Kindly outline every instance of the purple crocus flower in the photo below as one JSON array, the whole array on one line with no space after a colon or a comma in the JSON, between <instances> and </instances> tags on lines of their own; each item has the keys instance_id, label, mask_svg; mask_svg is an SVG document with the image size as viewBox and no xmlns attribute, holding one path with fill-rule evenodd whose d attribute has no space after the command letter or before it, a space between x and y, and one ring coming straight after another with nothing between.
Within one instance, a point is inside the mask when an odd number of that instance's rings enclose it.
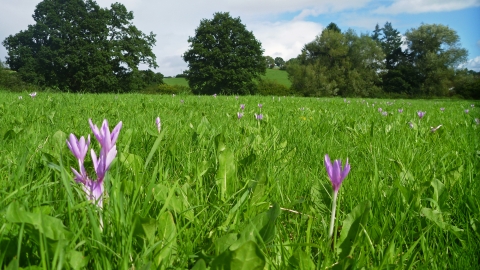
<instances>
[{"instance_id":1,"label":"purple crocus flower","mask_svg":"<svg viewBox=\"0 0 480 270\"><path fill-rule=\"evenodd\" d=\"M246 109L245 108L245 104L240 104L241 111L242 110Z\"/></svg>"},{"instance_id":2,"label":"purple crocus flower","mask_svg":"<svg viewBox=\"0 0 480 270\"><path fill-rule=\"evenodd\" d=\"M478 126L480 123L480 119L479 118L475 118L475 121Z\"/></svg>"},{"instance_id":3,"label":"purple crocus flower","mask_svg":"<svg viewBox=\"0 0 480 270\"><path fill-rule=\"evenodd\" d=\"M382 113L383 116L387 116L389 114L385 111L383 112Z\"/></svg>"},{"instance_id":4,"label":"purple crocus flower","mask_svg":"<svg viewBox=\"0 0 480 270\"><path fill-rule=\"evenodd\" d=\"M382 108L378 108L378 112L382 112L384 110Z\"/></svg>"},{"instance_id":5,"label":"purple crocus flower","mask_svg":"<svg viewBox=\"0 0 480 270\"><path fill-rule=\"evenodd\" d=\"M332 184L333 190L333 194L332 211L329 235L330 239L333 235L333 231L335 216L337 196L338 196L338 192L344 179L345 179L348 174L350 170L350 166L348 162L348 157L345 164L342 170L342 164L340 160L335 160L333 165L327 153L324 159L324 164L326 168L327 173Z\"/></svg>"},{"instance_id":6,"label":"purple crocus flower","mask_svg":"<svg viewBox=\"0 0 480 270\"><path fill-rule=\"evenodd\" d=\"M31 97L31 98L35 98L37 96L37 92L33 92L29 94Z\"/></svg>"},{"instance_id":7,"label":"purple crocus flower","mask_svg":"<svg viewBox=\"0 0 480 270\"><path fill-rule=\"evenodd\" d=\"M258 107L261 109L263 106L263 104L258 104Z\"/></svg>"},{"instance_id":8,"label":"purple crocus flower","mask_svg":"<svg viewBox=\"0 0 480 270\"><path fill-rule=\"evenodd\" d=\"M157 117L155 121L156 126L159 133L161 132L161 121L160 117Z\"/></svg>"},{"instance_id":9,"label":"purple crocus flower","mask_svg":"<svg viewBox=\"0 0 480 270\"><path fill-rule=\"evenodd\" d=\"M79 162L80 173L72 168L72 170L75 175L75 181L83 184L83 188L89 200L94 201L99 207L103 207L103 190L104 192L103 182L105 175L117 153L116 146L115 144L122 126L121 120L114 129L110 133L107 120L104 120L100 129L89 120L90 126L95 137L101 145L101 150L98 159L95 150L91 149L91 156L97 178L96 180L89 178L84 167L84 159L90 143L90 135L87 141L82 136L79 141L72 133L67 141L67 145Z\"/></svg>"},{"instance_id":10,"label":"purple crocus flower","mask_svg":"<svg viewBox=\"0 0 480 270\"><path fill-rule=\"evenodd\" d=\"M216 98L217 96L216 92L214 95L213 93L213 97Z\"/></svg>"},{"instance_id":11,"label":"purple crocus flower","mask_svg":"<svg viewBox=\"0 0 480 270\"><path fill-rule=\"evenodd\" d=\"M262 120L263 118L263 114L257 114L259 115L255 114L256 121L257 120Z\"/></svg>"},{"instance_id":12,"label":"purple crocus flower","mask_svg":"<svg viewBox=\"0 0 480 270\"><path fill-rule=\"evenodd\" d=\"M469 112L469 110L467 109L463 111L468 114Z\"/></svg>"},{"instance_id":13,"label":"purple crocus flower","mask_svg":"<svg viewBox=\"0 0 480 270\"><path fill-rule=\"evenodd\" d=\"M243 113L237 112L237 118L240 119L243 117Z\"/></svg>"},{"instance_id":14,"label":"purple crocus flower","mask_svg":"<svg viewBox=\"0 0 480 270\"><path fill-rule=\"evenodd\" d=\"M413 129L414 127L413 123L411 122L407 123L409 124L409 127Z\"/></svg>"},{"instance_id":15,"label":"purple crocus flower","mask_svg":"<svg viewBox=\"0 0 480 270\"><path fill-rule=\"evenodd\" d=\"M423 118L426 113L427 112L419 111L418 110L417 114L420 119Z\"/></svg>"},{"instance_id":16,"label":"purple crocus flower","mask_svg":"<svg viewBox=\"0 0 480 270\"><path fill-rule=\"evenodd\" d=\"M24 98L22 96L18 96L18 99L21 100Z\"/></svg>"},{"instance_id":17,"label":"purple crocus flower","mask_svg":"<svg viewBox=\"0 0 480 270\"><path fill-rule=\"evenodd\" d=\"M183 98L182 100L179 101L183 104L184 102Z\"/></svg>"},{"instance_id":18,"label":"purple crocus flower","mask_svg":"<svg viewBox=\"0 0 480 270\"><path fill-rule=\"evenodd\" d=\"M446 108L442 107L439 109L443 112L445 109Z\"/></svg>"},{"instance_id":19,"label":"purple crocus flower","mask_svg":"<svg viewBox=\"0 0 480 270\"><path fill-rule=\"evenodd\" d=\"M473 104L471 104L472 109L474 107L476 106Z\"/></svg>"},{"instance_id":20,"label":"purple crocus flower","mask_svg":"<svg viewBox=\"0 0 480 270\"><path fill-rule=\"evenodd\" d=\"M236 100L240 99L239 98L239 96L235 96Z\"/></svg>"},{"instance_id":21,"label":"purple crocus flower","mask_svg":"<svg viewBox=\"0 0 480 270\"><path fill-rule=\"evenodd\" d=\"M403 113L403 108L399 109L398 108L398 113Z\"/></svg>"}]
</instances>

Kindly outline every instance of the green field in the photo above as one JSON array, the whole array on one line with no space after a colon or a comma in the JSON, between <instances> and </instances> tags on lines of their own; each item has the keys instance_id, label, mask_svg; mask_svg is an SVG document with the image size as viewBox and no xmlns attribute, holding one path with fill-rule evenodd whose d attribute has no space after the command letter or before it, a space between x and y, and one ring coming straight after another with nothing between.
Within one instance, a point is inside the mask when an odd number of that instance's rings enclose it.
<instances>
[{"instance_id":1,"label":"green field","mask_svg":"<svg viewBox=\"0 0 480 270\"><path fill-rule=\"evenodd\" d=\"M479 117L480 104L467 101L375 100L324 98L233 97L149 95L132 94L118 95L39 93L36 98L0 91L0 269L37 266L41 269L174 269L231 269L325 269L476 269L480 255L480 126L474 120ZM118 153L106 175L103 209L88 201L81 184L75 182L71 167L78 169L78 163L65 142L71 132L79 137L91 135L91 146L98 155L100 147L89 126L88 119L99 126L107 118L110 130L121 120L123 124L116 145ZM324 164L325 153L333 159L349 160L351 170L340 188L334 239L328 238L332 189ZM85 159L86 173L95 179L94 167L89 151ZM161 132L154 126L157 115L161 118ZM239 120L240 104L245 104L244 116ZM427 112L421 120L417 115L419 110ZM254 114L263 114L263 120L256 120Z\"/></svg>"},{"instance_id":2,"label":"green field","mask_svg":"<svg viewBox=\"0 0 480 270\"><path fill-rule=\"evenodd\" d=\"M265 76L261 77L267 79L274 81L287 87L291 87L291 83L289 79L288 80L288 75L286 71L282 70L274 69L267 69L266 72ZM166 78L165 77L164 82L169 85L175 85L188 86L188 82L183 78Z\"/></svg>"}]
</instances>

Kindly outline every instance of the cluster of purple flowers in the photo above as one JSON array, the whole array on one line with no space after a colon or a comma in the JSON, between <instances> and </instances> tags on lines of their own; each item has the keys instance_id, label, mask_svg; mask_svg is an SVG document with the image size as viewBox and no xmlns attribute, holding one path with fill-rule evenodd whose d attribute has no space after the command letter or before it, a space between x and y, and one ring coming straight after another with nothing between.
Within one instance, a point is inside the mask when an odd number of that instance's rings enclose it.
<instances>
[{"instance_id":1,"label":"cluster of purple flowers","mask_svg":"<svg viewBox=\"0 0 480 270\"><path fill-rule=\"evenodd\" d=\"M84 165L84 160L90 144L90 136L89 134L86 141L83 136L78 139L74 134L70 134L66 144L78 161L79 167L79 171L73 168L71 168L75 176L74 178L76 182L83 184L83 188L89 200L94 201L99 207L103 207L104 177L117 153L116 144L115 144L122 126L121 120L114 129L110 133L107 120L104 120L100 129L89 120L90 127L95 137L101 146L100 154L98 158L94 150L91 148L91 156L94 168L97 178L96 180L91 179L87 174Z\"/></svg>"}]
</instances>

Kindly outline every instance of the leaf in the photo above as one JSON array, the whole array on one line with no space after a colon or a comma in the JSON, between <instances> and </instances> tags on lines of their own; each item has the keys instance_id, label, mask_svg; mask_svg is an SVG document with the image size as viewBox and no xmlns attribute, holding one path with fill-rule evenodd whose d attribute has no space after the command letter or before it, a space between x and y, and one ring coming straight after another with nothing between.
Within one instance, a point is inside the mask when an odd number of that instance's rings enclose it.
<instances>
[{"instance_id":1,"label":"leaf","mask_svg":"<svg viewBox=\"0 0 480 270\"><path fill-rule=\"evenodd\" d=\"M176 247L176 237L177 231L176 226L174 222L173 217L170 212L166 211L158 219L158 237L160 243L156 249L155 262L157 266L170 264L172 255Z\"/></svg>"},{"instance_id":2,"label":"leaf","mask_svg":"<svg viewBox=\"0 0 480 270\"><path fill-rule=\"evenodd\" d=\"M236 173L236 168L234 160L234 154L230 149L226 149L218 155L218 159L219 165L216 175L216 182L219 188L220 196L221 200L225 202L231 191L235 179Z\"/></svg>"},{"instance_id":3,"label":"leaf","mask_svg":"<svg viewBox=\"0 0 480 270\"><path fill-rule=\"evenodd\" d=\"M155 219L146 217L142 217L138 215L135 215L135 221L134 236L135 236L146 239L149 243L153 243L155 236L156 228L157 228Z\"/></svg>"},{"instance_id":4,"label":"leaf","mask_svg":"<svg viewBox=\"0 0 480 270\"><path fill-rule=\"evenodd\" d=\"M211 270L229 269L236 270L263 270L265 266L265 258L255 242L251 241L248 241L234 251L228 249L213 260L210 266Z\"/></svg>"},{"instance_id":5,"label":"leaf","mask_svg":"<svg viewBox=\"0 0 480 270\"><path fill-rule=\"evenodd\" d=\"M69 260L68 261L71 267L76 270L78 269L82 269L87 266L88 260L84 255L83 257L83 253L78 251L72 250L71 249L68 253Z\"/></svg>"},{"instance_id":6,"label":"leaf","mask_svg":"<svg viewBox=\"0 0 480 270\"><path fill-rule=\"evenodd\" d=\"M341 232L340 237L337 243L337 253L341 259L347 257L353 250L353 248L356 244L357 237L360 231L362 226L365 227L368 220L371 203L370 201L366 201L356 206L347 216L343 223L343 227Z\"/></svg>"},{"instance_id":7,"label":"leaf","mask_svg":"<svg viewBox=\"0 0 480 270\"><path fill-rule=\"evenodd\" d=\"M156 140L152 148L149 153L145 162L144 169L146 169L152 158L154 154L159 147L161 141L165 133L165 129L163 129Z\"/></svg>"},{"instance_id":8,"label":"leaf","mask_svg":"<svg viewBox=\"0 0 480 270\"><path fill-rule=\"evenodd\" d=\"M24 223L32 225L32 226L46 237L52 240L71 239L72 235L65 227L62 222L62 221L56 218L43 214L39 212L35 213L28 212L24 210L20 206L18 202L14 201L8 206L5 217L9 222L16 223Z\"/></svg>"},{"instance_id":9,"label":"leaf","mask_svg":"<svg viewBox=\"0 0 480 270\"><path fill-rule=\"evenodd\" d=\"M192 270L205 270L207 269L205 261L202 259L200 259L200 261L199 259L191 269Z\"/></svg>"},{"instance_id":10,"label":"leaf","mask_svg":"<svg viewBox=\"0 0 480 270\"><path fill-rule=\"evenodd\" d=\"M133 154L123 152L119 154L119 159L122 164L126 169L131 171L135 175L139 174L142 167L143 161L143 160L140 156Z\"/></svg>"},{"instance_id":11,"label":"leaf","mask_svg":"<svg viewBox=\"0 0 480 270\"><path fill-rule=\"evenodd\" d=\"M438 210L434 210L430 208L422 208L421 210L421 214L422 214L428 219L438 225L440 228L445 229L446 224L443 220L443 218L442 213Z\"/></svg>"},{"instance_id":12,"label":"leaf","mask_svg":"<svg viewBox=\"0 0 480 270\"><path fill-rule=\"evenodd\" d=\"M298 269L315 269L315 265L308 254L307 254L299 247L295 249L295 250L291 257L289 259L289 268Z\"/></svg>"}]
</instances>

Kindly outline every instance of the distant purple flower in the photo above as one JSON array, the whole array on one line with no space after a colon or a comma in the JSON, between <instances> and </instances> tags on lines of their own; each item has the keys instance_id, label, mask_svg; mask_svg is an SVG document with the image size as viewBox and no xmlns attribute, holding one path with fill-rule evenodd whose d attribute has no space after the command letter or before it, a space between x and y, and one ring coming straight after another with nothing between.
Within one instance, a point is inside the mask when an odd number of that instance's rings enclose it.
<instances>
[{"instance_id":1,"label":"distant purple flower","mask_svg":"<svg viewBox=\"0 0 480 270\"><path fill-rule=\"evenodd\" d=\"M29 94L31 97L31 98L35 98L37 96L37 92L33 92Z\"/></svg>"},{"instance_id":2,"label":"distant purple flower","mask_svg":"<svg viewBox=\"0 0 480 270\"><path fill-rule=\"evenodd\" d=\"M72 168L72 170L75 175L75 181L83 184L83 188L89 200L94 201L99 207L103 207L103 198L102 198L104 189L103 184L104 177L117 153L116 146L115 144L122 126L121 120L114 129L110 133L107 120L104 120L100 129L89 119L89 123L92 131L95 137L101 146L100 154L98 158L94 150L91 148L91 156L94 168L97 178L95 181L88 177L84 167L84 159L90 143L90 135L87 141L82 136L79 141L72 133L67 141L67 145L79 162L80 173Z\"/></svg>"},{"instance_id":3,"label":"distant purple flower","mask_svg":"<svg viewBox=\"0 0 480 270\"><path fill-rule=\"evenodd\" d=\"M157 117L155 120L155 122L157 129L160 134L161 131L161 121L160 117Z\"/></svg>"},{"instance_id":4,"label":"distant purple flower","mask_svg":"<svg viewBox=\"0 0 480 270\"><path fill-rule=\"evenodd\" d=\"M335 160L333 165L327 153L324 159L324 163L325 167L333 188L333 193L332 211L330 227L329 234L330 239L333 234L334 220L335 220L336 204L338 193L339 188L340 188L343 181L348 174L350 170L350 166L348 162L348 157L345 164L342 170L342 165L341 160Z\"/></svg>"},{"instance_id":5,"label":"distant purple flower","mask_svg":"<svg viewBox=\"0 0 480 270\"><path fill-rule=\"evenodd\" d=\"M427 112L419 111L418 110L417 114L420 119L423 118L426 113Z\"/></svg>"},{"instance_id":6,"label":"distant purple flower","mask_svg":"<svg viewBox=\"0 0 480 270\"><path fill-rule=\"evenodd\" d=\"M469 110L467 109L463 111L467 114L469 113Z\"/></svg>"},{"instance_id":7,"label":"distant purple flower","mask_svg":"<svg viewBox=\"0 0 480 270\"><path fill-rule=\"evenodd\" d=\"M385 111L383 112L382 113L383 116L387 116L389 114Z\"/></svg>"},{"instance_id":8,"label":"distant purple flower","mask_svg":"<svg viewBox=\"0 0 480 270\"><path fill-rule=\"evenodd\" d=\"M240 99L239 98L239 96L235 96L236 100Z\"/></svg>"},{"instance_id":9,"label":"distant purple flower","mask_svg":"<svg viewBox=\"0 0 480 270\"><path fill-rule=\"evenodd\" d=\"M478 126L480 123L480 119L479 118L475 118L475 121Z\"/></svg>"},{"instance_id":10,"label":"distant purple flower","mask_svg":"<svg viewBox=\"0 0 480 270\"><path fill-rule=\"evenodd\" d=\"M300 110L304 111L306 109L303 107L301 107Z\"/></svg>"},{"instance_id":11,"label":"distant purple flower","mask_svg":"<svg viewBox=\"0 0 480 270\"><path fill-rule=\"evenodd\" d=\"M437 131L441 126L442 128L442 125L440 125L436 127L431 127L431 131L432 133Z\"/></svg>"},{"instance_id":12,"label":"distant purple flower","mask_svg":"<svg viewBox=\"0 0 480 270\"><path fill-rule=\"evenodd\" d=\"M24 98L22 96L18 96L18 99L21 100Z\"/></svg>"},{"instance_id":13,"label":"distant purple flower","mask_svg":"<svg viewBox=\"0 0 480 270\"><path fill-rule=\"evenodd\" d=\"M241 111L242 110L246 109L245 108L245 104L240 104Z\"/></svg>"},{"instance_id":14,"label":"distant purple flower","mask_svg":"<svg viewBox=\"0 0 480 270\"><path fill-rule=\"evenodd\" d=\"M378 112L382 112L384 110L382 108L378 108Z\"/></svg>"},{"instance_id":15,"label":"distant purple flower","mask_svg":"<svg viewBox=\"0 0 480 270\"><path fill-rule=\"evenodd\" d=\"M442 107L439 109L443 112L445 109L446 108Z\"/></svg>"},{"instance_id":16,"label":"distant purple flower","mask_svg":"<svg viewBox=\"0 0 480 270\"><path fill-rule=\"evenodd\" d=\"M375 103L372 103L371 106L374 107L375 105Z\"/></svg>"},{"instance_id":17,"label":"distant purple flower","mask_svg":"<svg viewBox=\"0 0 480 270\"><path fill-rule=\"evenodd\" d=\"M240 119L242 118L244 114L239 112L237 112L237 118Z\"/></svg>"},{"instance_id":18,"label":"distant purple flower","mask_svg":"<svg viewBox=\"0 0 480 270\"><path fill-rule=\"evenodd\" d=\"M411 122L407 123L409 124L409 127L413 129L414 127L413 123Z\"/></svg>"},{"instance_id":19,"label":"distant purple flower","mask_svg":"<svg viewBox=\"0 0 480 270\"><path fill-rule=\"evenodd\" d=\"M403 113L403 108L399 108L401 109L398 109L398 113Z\"/></svg>"},{"instance_id":20,"label":"distant purple flower","mask_svg":"<svg viewBox=\"0 0 480 270\"><path fill-rule=\"evenodd\" d=\"M257 114L259 115L255 114L256 121L257 120L262 120L263 118L263 114Z\"/></svg>"},{"instance_id":21,"label":"distant purple flower","mask_svg":"<svg viewBox=\"0 0 480 270\"><path fill-rule=\"evenodd\" d=\"M183 98L182 100L179 101L183 104L184 102Z\"/></svg>"},{"instance_id":22,"label":"distant purple flower","mask_svg":"<svg viewBox=\"0 0 480 270\"><path fill-rule=\"evenodd\" d=\"M175 97L177 95L173 94L172 93L172 97Z\"/></svg>"},{"instance_id":23,"label":"distant purple flower","mask_svg":"<svg viewBox=\"0 0 480 270\"><path fill-rule=\"evenodd\" d=\"M261 109L263 106L263 104L258 104L258 107Z\"/></svg>"},{"instance_id":24,"label":"distant purple flower","mask_svg":"<svg viewBox=\"0 0 480 270\"><path fill-rule=\"evenodd\" d=\"M473 104L471 104L472 109L474 107L476 106Z\"/></svg>"},{"instance_id":25,"label":"distant purple flower","mask_svg":"<svg viewBox=\"0 0 480 270\"><path fill-rule=\"evenodd\" d=\"M345 102L343 103L346 103L346 99L342 100Z\"/></svg>"}]
</instances>

